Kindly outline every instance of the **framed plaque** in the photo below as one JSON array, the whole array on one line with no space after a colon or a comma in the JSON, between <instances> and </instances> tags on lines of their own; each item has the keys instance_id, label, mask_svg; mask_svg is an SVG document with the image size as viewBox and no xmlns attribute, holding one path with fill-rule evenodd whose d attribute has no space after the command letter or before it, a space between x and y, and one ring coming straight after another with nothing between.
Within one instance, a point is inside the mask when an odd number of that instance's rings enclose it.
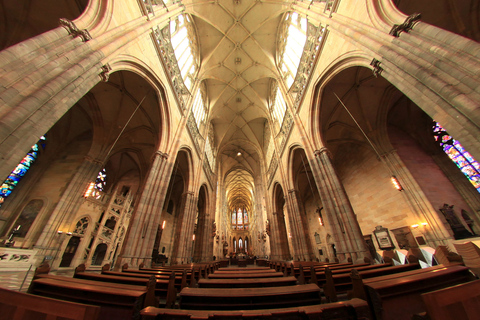
<instances>
[{"instance_id":1,"label":"framed plaque","mask_svg":"<svg viewBox=\"0 0 480 320\"><path fill-rule=\"evenodd\" d=\"M382 250L386 250L395 248L395 247L390 236L387 228L383 228L382 226L377 226L373 232L375 236L380 249Z\"/></svg>"}]
</instances>

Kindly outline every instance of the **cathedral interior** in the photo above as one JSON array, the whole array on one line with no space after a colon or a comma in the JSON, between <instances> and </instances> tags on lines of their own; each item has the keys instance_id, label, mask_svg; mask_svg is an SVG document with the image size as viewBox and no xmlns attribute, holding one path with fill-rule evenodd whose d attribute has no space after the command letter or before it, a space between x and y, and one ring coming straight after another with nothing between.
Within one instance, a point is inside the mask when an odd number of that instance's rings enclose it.
<instances>
[{"instance_id":1,"label":"cathedral interior","mask_svg":"<svg viewBox=\"0 0 480 320\"><path fill-rule=\"evenodd\" d=\"M455 243L479 240L480 226L480 145L480 3L476 0L302 0L297 1L263 0L40 0L5 1L0 2L0 175L3 179L0 200L0 252L17 256L0 260L0 268L22 268L48 261L54 270L71 270L81 263L92 269L106 265L172 265L247 257L287 261L381 261L385 252L422 252L426 256L440 244L455 252Z\"/></svg>"}]
</instances>

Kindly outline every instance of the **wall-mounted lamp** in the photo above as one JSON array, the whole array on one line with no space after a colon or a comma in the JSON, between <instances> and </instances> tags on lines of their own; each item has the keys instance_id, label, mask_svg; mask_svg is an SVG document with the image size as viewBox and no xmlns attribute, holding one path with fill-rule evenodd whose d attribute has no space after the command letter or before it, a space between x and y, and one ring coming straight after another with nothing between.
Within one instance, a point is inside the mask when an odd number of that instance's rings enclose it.
<instances>
[{"instance_id":1,"label":"wall-mounted lamp","mask_svg":"<svg viewBox=\"0 0 480 320\"><path fill-rule=\"evenodd\" d=\"M63 232L65 231L59 230L57 232L58 235L61 235L65 233L67 236L71 236L72 234L72 232L65 232L67 233Z\"/></svg>"},{"instance_id":2,"label":"wall-mounted lamp","mask_svg":"<svg viewBox=\"0 0 480 320\"><path fill-rule=\"evenodd\" d=\"M402 191L403 189L402 185L400 183L396 177L397 176L392 175L391 180L394 186L398 191Z\"/></svg>"},{"instance_id":3,"label":"wall-mounted lamp","mask_svg":"<svg viewBox=\"0 0 480 320\"><path fill-rule=\"evenodd\" d=\"M59 230L58 229L57 234L61 235L62 233L63 235L63 231Z\"/></svg>"},{"instance_id":4,"label":"wall-mounted lamp","mask_svg":"<svg viewBox=\"0 0 480 320\"><path fill-rule=\"evenodd\" d=\"M319 222L320 226L323 226L323 222L321 217L318 217Z\"/></svg>"},{"instance_id":5,"label":"wall-mounted lamp","mask_svg":"<svg viewBox=\"0 0 480 320\"><path fill-rule=\"evenodd\" d=\"M166 220L164 220L162 224L162 229L164 229L166 224Z\"/></svg>"},{"instance_id":6,"label":"wall-mounted lamp","mask_svg":"<svg viewBox=\"0 0 480 320\"><path fill-rule=\"evenodd\" d=\"M418 224L415 224L411 225L411 228L416 229L421 225L421 226L425 227L429 224L426 222L422 222Z\"/></svg>"},{"instance_id":7,"label":"wall-mounted lamp","mask_svg":"<svg viewBox=\"0 0 480 320\"><path fill-rule=\"evenodd\" d=\"M192 239L194 242L195 240L195 234L193 234Z\"/></svg>"}]
</instances>

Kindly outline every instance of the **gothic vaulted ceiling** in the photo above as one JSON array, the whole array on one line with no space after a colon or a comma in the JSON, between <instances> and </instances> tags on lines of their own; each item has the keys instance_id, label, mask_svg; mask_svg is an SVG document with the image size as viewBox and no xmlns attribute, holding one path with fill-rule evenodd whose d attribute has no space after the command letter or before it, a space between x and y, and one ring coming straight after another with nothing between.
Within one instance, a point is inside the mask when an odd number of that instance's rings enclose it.
<instances>
[{"instance_id":1,"label":"gothic vaulted ceiling","mask_svg":"<svg viewBox=\"0 0 480 320\"><path fill-rule=\"evenodd\" d=\"M264 156L263 151L265 125L267 120L269 90L272 79L280 79L275 62L277 34L283 13L288 9L288 3L284 1L224 0L220 1L183 1L188 12L193 16L200 45L201 66L199 76L206 84L210 106L210 114L209 119L213 125L215 141L218 150L217 159L226 187L229 207L242 206L250 207L252 200L253 176L260 174L260 166Z\"/></svg>"}]
</instances>

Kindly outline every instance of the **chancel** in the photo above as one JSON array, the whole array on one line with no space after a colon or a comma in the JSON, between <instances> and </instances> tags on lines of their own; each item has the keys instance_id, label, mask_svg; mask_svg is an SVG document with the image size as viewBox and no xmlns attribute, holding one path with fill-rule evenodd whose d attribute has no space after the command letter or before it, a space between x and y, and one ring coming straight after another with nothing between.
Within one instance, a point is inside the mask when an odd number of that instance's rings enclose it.
<instances>
[{"instance_id":1,"label":"chancel","mask_svg":"<svg viewBox=\"0 0 480 320\"><path fill-rule=\"evenodd\" d=\"M479 298L480 242L480 10L479 0L281 0L19 0L0 3L0 184L0 288L0 314L42 314L71 319L219 319L227 317L270 319L331 319L333 314L345 314L344 319L441 319L452 311L456 320L473 314L469 302ZM440 301L448 296L451 307ZM61 308L71 312L52 314Z\"/></svg>"}]
</instances>

